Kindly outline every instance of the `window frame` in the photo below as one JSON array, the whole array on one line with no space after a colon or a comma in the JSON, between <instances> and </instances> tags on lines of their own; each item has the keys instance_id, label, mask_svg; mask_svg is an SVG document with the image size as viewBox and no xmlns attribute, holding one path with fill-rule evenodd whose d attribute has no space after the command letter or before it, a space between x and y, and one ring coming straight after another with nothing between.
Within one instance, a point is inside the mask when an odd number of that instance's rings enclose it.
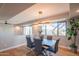
<instances>
[{"instance_id":1,"label":"window frame","mask_svg":"<svg viewBox=\"0 0 79 59\"><path fill-rule=\"evenodd\" d=\"M65 22L66 26L66 31L67 29L67 21L58 21L56 22L50 22L49 24L57 23L57 34L54 36L64 36L64 35L59 35L59 27L58 23L62 23ZM47 37L47 28L46 27L48 26L45 25L45 34ZM65 33L65 36L68 36L67 35L67 33ZM45 24L47 23L43 23ZM41 26L41 28L42 28L42 27ZM53 36L53 33L52 34Z\"/></svg>"},{"instance_id":2,"label":"window frame","mask_svg":"<svg viewBox=\"0 0 79 59\"><path fill-rule=\"evenodd\" d=\"M29 35L30 35L34 34L30 32L33 30L30 30L31 27L32 29L32 26L23 26L25 27L23 28L28 27L29 27L28 33L29 32L28 36ZM26 33L23 34L26 35L27 35ZM25 28L24 30L25 33L25 30Z\"/></svg>"}]
</instances>

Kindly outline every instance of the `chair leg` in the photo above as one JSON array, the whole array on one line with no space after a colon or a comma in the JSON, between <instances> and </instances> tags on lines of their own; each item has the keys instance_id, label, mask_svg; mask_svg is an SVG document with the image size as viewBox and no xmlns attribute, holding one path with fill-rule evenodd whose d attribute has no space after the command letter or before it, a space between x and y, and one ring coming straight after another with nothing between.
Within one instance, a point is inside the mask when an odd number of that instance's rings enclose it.
<instances>
[{"instance_id":1,"label":"chair leg","mask_svg":"<svg viewBox=\"0 0 79 59\"><path fill-rule=\"evenodd\" d=\"M47 56L53 56L53 53L49 51L45 50L44 51L44 55Z\"/></svg>"},{"instance_id":2,"label":"chair leg","mask_svg":"<svg viewBox=\"0 0 79 59\"><path fill-rule=\"evenodd\" d=\"M44 51L43 50L43 55L46 56L46 52Z\"/></svg>"},{"instance_id":3,"label":"chair leg","mask_svg":"<svg viewBox=\"0 0 79 59\"><path fill-rule=\"evenodd\" d=\"M49 51L49 56L53 56L52 52Z\"/></svg>"},{"instance_id":4,"label":"chair leg","mask_svg":"<svg viewBox=\"0 0 79 59\"><path fill-rule=\"evenodd\" d=\"M48 50L44 50L43 52L44 56L48 56L47 51Z\"/></svg>"},{"instance_id":5,"label":"chair leg","mask_svg":"<svg viewBox=\"0 0 79 59\"><path fill-rule=\"evenodd\" d=\"M48 55L51 56L53 56L55 53L48 51Z\"/></svg>"},{"instance_id":6,"label":"chair leg","mask_svg":"<svg viewBox=\"0 0 79 59\"><path fill-rule=\"evenodd\" d=\"M33 53L34 55L33 48L32 49L28 48L30 51L26 52L28 53L26 54Z\"/></svg>"}]
</instances>

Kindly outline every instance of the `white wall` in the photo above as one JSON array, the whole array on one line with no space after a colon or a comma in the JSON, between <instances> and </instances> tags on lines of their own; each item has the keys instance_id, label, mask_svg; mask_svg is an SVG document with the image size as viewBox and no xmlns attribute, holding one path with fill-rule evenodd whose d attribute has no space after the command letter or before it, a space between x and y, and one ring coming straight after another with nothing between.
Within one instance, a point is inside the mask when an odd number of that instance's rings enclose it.
<instances>
[{"instance_id":1,"label":"white wall","mask_svg":"<svg viewBox=\"0 0 79 59\"><path fill-rule=\"evenodd\" d=\"M0 24L0 50L8 48L19 45L25 43L26 43L25 38L25 36L23 35L16 35L14 31L14 26L12 25Z\"/></svg>"}]
</instances>

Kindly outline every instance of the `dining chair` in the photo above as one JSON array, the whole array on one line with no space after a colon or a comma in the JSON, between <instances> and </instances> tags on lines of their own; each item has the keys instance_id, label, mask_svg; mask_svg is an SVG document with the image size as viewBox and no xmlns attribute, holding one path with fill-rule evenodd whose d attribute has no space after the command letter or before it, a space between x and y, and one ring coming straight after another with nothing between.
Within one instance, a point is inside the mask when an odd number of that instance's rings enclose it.
<instances>
[{"instance_id":1,"label":"dining chair","mask_svg":"<svg viewBox=\"0 0 79 59\"><path fill-rule=\"evenodd\" d=\"M36 55L43 55L43 54L42 51L43 53L42 47L42 43L41 39L34 38L35 47L34 51Z\"/></svg>"},{"instance_id":2,"label":"dining chair","mask_svg":"<svg viewBox=\"0 0 79 59\"><path fill-rule=\"evenodd\" d=\"M30 50L26 53L30 54L28 53L33 53L34 54L33 50L35 46L33 42L32 41L30 36L26 36L26 39L28 50Z\"/></svg>"},{"instance_id":3,"label":"dining chair","mask_svg":"<svg viewBox=\"0 0 79 59\"><path fill-rule=\"evenodd\" d=\"M35 46L31 39L32 38L28 35L27 37L26 35L27 47L32 48Z\"/></svg>"},{"instance_id":4,"label":"dining chair","mask_svg":"<svg viewBox=\"0 0 79 59\"><path fill-rule=\"evenodd\" d=\"M55 47L50 47L47 49L46 50L50 52L49 54L49 56L51 52L52 53L56 54L58 52L58 48L59 42L60 39L56 40L56 42L54 46Z\"/></svg>"},{"instance_id":5,"label":"dining chair","mask_svg":"<svg viewBox=\"0 0 79 59\"><path fill-rule=\"evenodd\" d=\"M52 40L53 36L49 35L47 37L48 40Z\"/></svg>"},{"instance_id":6,"label":"dining chair","mask_svg":"<svg viewBox=\"0 0 79 59\"><path fill-rule=\"evenodd\" d=\"M40 35L41 42L42 40L43 42L44 36L45 35Z\"/></svg>"}]
</instances>

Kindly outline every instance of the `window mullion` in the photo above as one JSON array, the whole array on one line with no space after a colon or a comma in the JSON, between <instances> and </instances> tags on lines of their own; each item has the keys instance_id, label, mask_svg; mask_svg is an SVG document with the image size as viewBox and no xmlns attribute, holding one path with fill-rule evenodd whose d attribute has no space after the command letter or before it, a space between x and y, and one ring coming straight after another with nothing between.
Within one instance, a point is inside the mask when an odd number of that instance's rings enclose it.
<instances>
[{"instance_id":1,"label":"window mullion","mask_svg":"<svg viewBox=\"0 0 79 59\"><path fill-rule=\"evenodd\" d=\"M47 27L45 23L45 34L47 37Z\"/></svg>"},{"instance_id":2,"label":"window mullion","mask_svg":"<svg viewBox=\"0 0 79 59\"><path fill-rule=\"evenodd\" d=\"M57 22L57 36L59 36L59 22Z\"/></svg>"}]
</instances>

